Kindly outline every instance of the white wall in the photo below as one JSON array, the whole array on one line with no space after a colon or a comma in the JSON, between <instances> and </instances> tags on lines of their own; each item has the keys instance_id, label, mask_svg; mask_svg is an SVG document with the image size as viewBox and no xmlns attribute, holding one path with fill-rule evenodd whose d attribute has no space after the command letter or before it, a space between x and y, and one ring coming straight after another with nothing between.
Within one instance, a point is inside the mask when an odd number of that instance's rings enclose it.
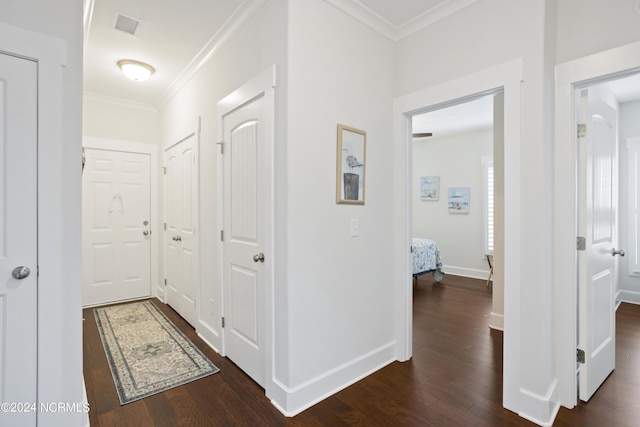
<instances>
[{"instance_id":1,"label":"white wall","mask_svg":"<svg viewBox=\"0 0 640 427\"><path fill-rule=\"evenodd\" d=\"M493 156L493 130L489 128L480 130L424 139L413 143L413 236L430 238L436 242L441 252L446 273L486 279L488 275L488 265L484 256L484 210L482 165L481 160L483 156ZM447 205L448 187L470 187L470 207L469 214L449 214ZM440 196L438 201L421 201L420 196L420 176L440 176Z\"/></svg>"},{"instance_id":2,"label":"white wall","mask_svg":"<svg viewBox=\"0 0 640 427\"><path fill-rule=\"evenodd\" d=\"M124 141L132 141L158 145L158 127L157 112L153 106L133 105L129 103L109 101L85 94L83 98L83 136Z\"/></svg>"},{"instance_id":3,"label":"white wall","mask_svg":"<svg viewBox=\"0 0 640 427\"><path fill-rule=\"evenodd\" d=\"M289 107L287 159L287 296L286 315L288 352L277 363L277 375L289 388L286 411L294 412L350 383L394 359L393 279L392 226L392 126L394 47L390 41L321 0L289 1ZM366 174L366 198L364 206L335 204L336 178L336 136L339 123L367 131ZM349 237L349 225L352 218L359 219L359 237Z\"/></svg>"},{"instance_id":4,"label":"white wall","mask_svg":"<svg viewBox=\"0 0 640 427\"><path fill-rule=\"evenodd\" d=\"M55 38L66 44L65 66L61 69L61 79L45 80L47 93L61 89L61 99L41 96L39 102L51 103L39 117L41 123L46 122L48 134L38 137L47 145L38 147L40 155L47 154L46 162L40 162L39 222L48 226L39 232L39 300L43 302L39 305L38 370L38 397L41 402L83 402L82 360L81 265L81 217L80 213L81 195L80 180L82 73L82 2L78 0L62 0L54 3L40 0L3 0L0 21L43 35ZM50 426L80 425L86 421L86 414L79 413L53 414L41 413L39 417L39 424Z\"/></svg>"},{"instance_id":5,"label":"white wall","mask_svg":"<svg viewBox=\"0 0 640 427\"><path fill-rule=\"evenodd\" d=\"M522 202L504 201L517 215L505 218L506 224L518 224L520 239L516 246L505 253L505 264L519 273L510 284L505 280L505 378L504 403L506 407L538 422L549 422L555 414L556 398L553 363L552 282L552 154L553 69L555 54L555 0L532 2L524 0L483 0L399 42L396 57L395 95L399 96L431 87L520 58L523 62L523 73L521 113L521 144L514 148L510 140L505 140L505 150L519 149L521 162L518 177Z\"/></svg>"},{"instance_id":6,"label":"white wall","mask_svg":"<svg viewBox=\"0 0 640 427\"><path fill-rule=\"evenodd\" d=\"M633 231L629 226L629 206L630 204L628 178L629 169L627 159L627 138L640 137L640 122L637 117L640 117L640 101L621 104L619 114L619 196L620 201L619 206L619 247L626 250L628 256L624 257L618 257L619 267L619 284L620 297L622 301L632 302L637 304L640 303L640 277L632 276L629 275L629 267L631 243L631 235Z\"/></svg>"},{"instance_id":7,"label":"white wall","mask_svg":"<svg viewBox=\"0 0 640 427\"><path fill-rule=\"evenodd\" d=\"M636 8L636 0L558 0L557 5L557 34L556 63L561 63L634 42L640 40L640 13Z\"/></svg>"},{"instance_id":8,"label":"white wall","mask_svg":"<svg viewBox=\"0 0 640 427\"><path fill-rule=\"evenodd\" d=\"M275 64L277 71L275 161L276 211L282 214L276 216L275 245L281 245L286 238L285 193L286 166L287 74L287 49L286 42L287 20L287 2L283 0L269 0L239 29L217 48L209 60L188 83L158 111L160 149L159 161L163 162L164 150L198 129L199 117L201 122L199 157L200 185L199 209L200 267L200 302L199 321L195 328L209 343L219 343L221 333L222 295L219 259L218 174L218 163L219 157L217 103L227 95ZM276 335L275 340L274 359L278 362L288 353L283 338L287 332L287 326L281 320L286 308L286 290L283 276L286 266L283 256L275 258L281 260L276 266L275 291ZM272 394L272 378L267 378L267 395ZM164 192L161 182L159 194L161 207ZM164 277L161 266L160 277ZM164 216L161 210L161 222Z\"/></svg>"}]
</instances>

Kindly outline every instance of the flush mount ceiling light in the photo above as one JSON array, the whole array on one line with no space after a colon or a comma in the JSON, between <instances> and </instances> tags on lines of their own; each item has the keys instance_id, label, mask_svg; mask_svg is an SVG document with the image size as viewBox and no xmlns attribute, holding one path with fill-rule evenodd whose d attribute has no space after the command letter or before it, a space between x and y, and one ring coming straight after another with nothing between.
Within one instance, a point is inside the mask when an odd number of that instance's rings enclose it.
<instances>
[{"instance_id":1,"label":"flush mount ceiling light","mask_svg":"<svg viewBox=\"0 0 640 427\"><path fill-rule=\"evenodd\" d=\"M151 75L155 71L153 67L145 63L133 60L120 60L117 64L124 74L128 78L135 81L144 81L148 79Z\"/></svg>"}]
</instances>

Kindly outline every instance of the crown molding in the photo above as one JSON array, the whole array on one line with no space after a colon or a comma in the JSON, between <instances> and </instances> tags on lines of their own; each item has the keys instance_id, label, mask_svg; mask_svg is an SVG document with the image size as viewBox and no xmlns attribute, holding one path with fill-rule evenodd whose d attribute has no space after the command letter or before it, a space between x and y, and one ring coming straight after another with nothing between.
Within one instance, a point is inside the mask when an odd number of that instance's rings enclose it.
<instances>
[{"instance_id":1,"label":"crown molding","mask_svg":"<svg viewBox=\"0 0 640 427\"><path fill-rule=\"evenodd\" d=\"M391 40L395 42L407 37L477 2L479 0L447 0L439 5L430 9L399 26L393 24L363 4L358 0L325 0L325 1L361 22Z\"/></svg>"},{"instance_id":2,"label":"crown molding","mask_svg":"<svg viewBox=\"0 0 640 427\"><path fill-rule=\"evenodd\" d=\"M120 107L129 108L147 111L152 112L156 112L159 110L155 105L137 102L125 99L113 97L108 96L92 92L84 91L83 94L83 99L96 101L109 104Z\"/></svg>"},{"instance_id":3,"label":"crown molding","mask_svg":"<svg viewBox=\"0 0 640 427\"><path fill-rule=\"evenodd\" d=\"M157 109L160 109L188 83L199 70L203 67L228 39L246 23L260 8L264 4L266 0L246 0L241 4L191 61L181 73L169 86L160 97L155 104Z\"/></svg>"}]
</instances>

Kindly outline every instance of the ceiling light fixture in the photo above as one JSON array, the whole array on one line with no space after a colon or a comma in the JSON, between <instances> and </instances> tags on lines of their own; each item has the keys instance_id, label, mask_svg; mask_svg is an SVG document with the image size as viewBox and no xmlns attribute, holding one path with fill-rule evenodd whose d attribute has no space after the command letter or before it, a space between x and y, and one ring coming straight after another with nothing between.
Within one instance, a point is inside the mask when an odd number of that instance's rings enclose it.
<instances>
[{"instance_id":1,"label":"ceiling light fixture","mask_svg":"<svg viewBox=\"0 0 640 427\"><path fill-rule=\"evenodd\" d=\"M133 60L120 60L117 64L127 78L136 81L144 81L148 79L155 71L153 67L145 63Z\"/></svg>"}]
</instances>

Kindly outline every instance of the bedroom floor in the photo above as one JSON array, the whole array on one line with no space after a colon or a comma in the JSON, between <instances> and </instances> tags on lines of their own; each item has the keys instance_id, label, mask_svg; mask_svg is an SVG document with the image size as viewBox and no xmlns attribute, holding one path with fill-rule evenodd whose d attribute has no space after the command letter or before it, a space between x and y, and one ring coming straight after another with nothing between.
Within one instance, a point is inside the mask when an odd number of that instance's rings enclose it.
<instances>
[{"instance_id":1,"label":"bedroom floor","mask_svg":"<svg viewBox=\"0 0 640 427\"><path fill-rule=\"evenodd\" d=\"M219 356L198 338L193 329L169 307L156 301L164 313L221 369L220 373L124 406L120 406L92 314L88 309L84 313L84 372L90 406L90 426L218 426L354 426L534 426L534 424L502 408L502 333L488 329L488 316L491 310L491 292L485 281L447 275L441 283L435 283L429 274L420 277L414 291L414 357L406 363L395 362L314 406L293 418L285 418L270 403L262 390L228 359ZM617 369L588 404L581 404L572 411L561 408L554 426L636 426L640 415L640 313L640 306L624 304L617 311Z\"/></svg>"}]
</instances>

